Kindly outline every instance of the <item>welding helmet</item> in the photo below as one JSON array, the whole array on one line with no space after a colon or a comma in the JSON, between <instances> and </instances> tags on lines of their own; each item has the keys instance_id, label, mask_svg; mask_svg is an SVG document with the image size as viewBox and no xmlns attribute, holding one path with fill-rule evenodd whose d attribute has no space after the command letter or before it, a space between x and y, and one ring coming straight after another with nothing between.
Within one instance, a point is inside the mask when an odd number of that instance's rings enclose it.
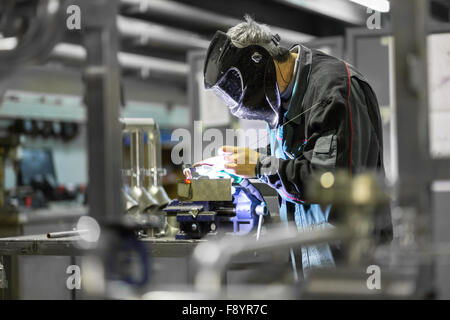
<instances>
[{"instance_id":1,"label":"welding helmet","mask_svg":"<svg viewBox=\"0 0 450 320\"><path fill-rule=\"evenodd\" d=\"M260 120L265 120L272 128L278 123L278 112L280 104L280 96L276 80L276 71L274 62L272 57L264 47L257 45L251 45L240 48L233 43L230 37L221 31L217 31L209 46L206 57L204 68L204 84L206 89L211 90L228 106L232 114L241 119Z\"/></svg>"}]
</instances>

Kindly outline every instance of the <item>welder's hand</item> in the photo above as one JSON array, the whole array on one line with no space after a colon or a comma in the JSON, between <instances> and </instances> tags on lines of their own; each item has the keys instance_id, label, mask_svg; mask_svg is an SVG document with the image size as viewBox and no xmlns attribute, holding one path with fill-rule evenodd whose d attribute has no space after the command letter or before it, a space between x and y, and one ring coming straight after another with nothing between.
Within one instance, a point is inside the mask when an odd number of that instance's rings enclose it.
<instances>
[{"instance_id":1,"label":"welder's hand","mask_svg":"<svg viewBox=\"0 0 450 320\"><path fill-rule=\"evenodd\" d=\"M245 147L224 146L220 148L218 153L223 157L225 163L224 166L225 170L230 173L244 178L251 178L255 177L255 168L259 157L259 153L249 148Z\"/></svg>"},{"instance_id":2,"label":"welder's hand","mask_svg":"<svg viewBox=\"0 0 450 320\"><path fill-rule=\"evenodd\" d=\"M221 170L223 169L224 163L223 156L220 155L220 156L211 157L206 159L204 159L192 165L194 168L202 166L210 166L216 168L217 170Z\"/></svg>"}]
</instances>

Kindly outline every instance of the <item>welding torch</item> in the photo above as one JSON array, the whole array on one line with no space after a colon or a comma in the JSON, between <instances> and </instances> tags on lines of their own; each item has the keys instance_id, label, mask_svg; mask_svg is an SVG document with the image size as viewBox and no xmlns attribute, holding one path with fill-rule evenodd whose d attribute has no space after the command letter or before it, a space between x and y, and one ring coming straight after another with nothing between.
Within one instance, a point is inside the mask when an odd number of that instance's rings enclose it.
<instances>
[{"instance_id":1,"label":"welding torch","mask_svg":"<svg viewBox=\"0 0 450 320\"><path fill-rule=\"evenodd\" d=\"M183 165L183 173L185 176L187 182L194 178L197 178L202 175L198 172L204 171L209 177L213 173L215 177L224 176L228 176L232 178L234 182L238 184L244 188L259 202L264 203L264 199L257 188L247 179L230 173L228 172L219 165L213 163L217 162L217 158L222 158L220 157L214 157L192 165ZM259 240L260 237L263 219L263 216L267 214L267 210L255 212L258 216L258 224L257 229L256 240Z\"/></svg>"}]
</instances>

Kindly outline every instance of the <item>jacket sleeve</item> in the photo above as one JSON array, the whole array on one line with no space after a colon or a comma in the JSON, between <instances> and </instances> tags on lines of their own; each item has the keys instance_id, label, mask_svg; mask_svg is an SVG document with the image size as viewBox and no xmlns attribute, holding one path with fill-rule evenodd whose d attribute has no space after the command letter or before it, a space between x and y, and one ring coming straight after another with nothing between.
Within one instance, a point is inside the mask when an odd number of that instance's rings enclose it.
<instances>
[{"instance_id":1,"label":"jacket sleeve","mask_svg":"<svg viewBox=\"0 0 450 320\"><path fill-rule=\"evenodd\" d=\"M306 120L306 135L307 141L302 151L296 155L290 154L291 159L286 160L277 158L273 156L261 156L256 166L256 174L259 179L279 191L286 197L295 202L305 203L305 197L307 184L312 175L327 171L333 171L338 167L352 170L352 155L360 145L353 144L353 125L351 119L350 99L343 90L334 90L320 107L305 114ZM302 130L297 126L297 130Z\"/></svg>"}]
</instances>

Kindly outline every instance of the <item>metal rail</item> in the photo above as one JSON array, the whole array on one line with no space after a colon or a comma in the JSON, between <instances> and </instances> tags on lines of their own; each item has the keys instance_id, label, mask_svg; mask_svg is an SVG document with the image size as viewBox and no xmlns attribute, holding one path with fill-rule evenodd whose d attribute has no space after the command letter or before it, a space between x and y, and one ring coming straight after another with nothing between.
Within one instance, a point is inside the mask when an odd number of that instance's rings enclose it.
<instances>
[{"instance_id":1,"label":"metal rail","mask_svg":"<svg viewBox=\"0 0 450 320\"><path fill-rule=\"evenodd\" d=\"M57 256L82 256L91 253L93 249L85 249L80 246L81 238L77 237L58 238L48 239L45 233L38 235L30 235L4 238L0 238L0 256L36 255ZM196 246L201 243L205 242L205 240L177 240L169 238L147 238L139 240L144 243L150 256L153 257L189 257L193 252Z\"/></svg>"},{"instance_id":2,"label":"metal rail","mask_svg":"<svg viewBox=\"0 0 450 320\"><path fill-rule=\"evenodd\" d=\"M238 255L277 249L288 249L294 246L304 246L328 242L333 242L341 240L348 240L356 235L350 229L343 227L336 228L332 227L321 230L299 232L297 228L293 226L288 228L282 227L271 230L270 236L261 238L257 241L251 237L235 239L225 238L215 242L212 241L201 244L195 250L193 256L197 271L194 277L194 281L197 289L215 292L219 292L221 290L223 275L232 259Z\"/></svg>"}]
</instances>

